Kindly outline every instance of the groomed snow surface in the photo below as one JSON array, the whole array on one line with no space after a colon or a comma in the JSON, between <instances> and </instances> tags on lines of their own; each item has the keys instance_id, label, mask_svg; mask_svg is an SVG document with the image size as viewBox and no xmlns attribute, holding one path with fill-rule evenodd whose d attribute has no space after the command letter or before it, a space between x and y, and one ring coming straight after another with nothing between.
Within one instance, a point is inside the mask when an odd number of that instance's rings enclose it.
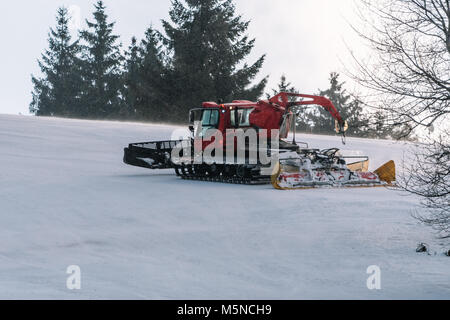
<instances>
[{"instance_id":1,"label":"groomed snow surface","mask_svg":"<svg viewBox=\"0 0 450 320\"><path fill-rule=\"evenodd\" d=\"M410 215L418 208L419 199L386 188L334 190L277 191L270 186L232 185L180 180L171 170L154 171L128 166L122 163L123 147L130 143L170 138L174 127L163 125L40 118L23 116L0 115L0 299L320 299L450 299L450 259L442 254L448 244L436 239L429 228L418 224ZM343 150L360 150L371 158L371 170L392 159L401 164L406 145L389 141L348 138ZM298 141L307 141L312 148L342 147L339 137L298 135ZM66 268L77 264L81 269L81 290L68 290L66 286ZM368 290L366 268L375 264L381 268L381 290ZM419 242L426 242L437 255L418 254L414 251Z\"/></svg>"}]
</instances>

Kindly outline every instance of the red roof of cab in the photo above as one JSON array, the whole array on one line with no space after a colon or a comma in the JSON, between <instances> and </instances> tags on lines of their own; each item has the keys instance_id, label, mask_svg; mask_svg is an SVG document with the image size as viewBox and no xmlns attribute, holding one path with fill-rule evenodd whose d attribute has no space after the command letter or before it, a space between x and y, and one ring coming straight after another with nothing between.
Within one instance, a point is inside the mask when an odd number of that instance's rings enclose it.
<instances>
[{"instance_id":1,"label":"red roof of cab","mask_svg":"<svg viewBox=\"0 0 450 320\"><path fill-rule=\"evenodd\" d=\"M231 103L237 103L237 104L241 103L250 104L254 104L254 102L247 100L235 100Z\"/></svg>"},{"instance_id":2,"label":"red roof of cab","mask_svg":"<svg viewBox=\"0 0 450 320\"><path fill-rule=\"evenodd\" d=\"M204 108L217 108L220 106L217 103L213 102L203 102L202 105Z\"/></svg>"}]
</instances>

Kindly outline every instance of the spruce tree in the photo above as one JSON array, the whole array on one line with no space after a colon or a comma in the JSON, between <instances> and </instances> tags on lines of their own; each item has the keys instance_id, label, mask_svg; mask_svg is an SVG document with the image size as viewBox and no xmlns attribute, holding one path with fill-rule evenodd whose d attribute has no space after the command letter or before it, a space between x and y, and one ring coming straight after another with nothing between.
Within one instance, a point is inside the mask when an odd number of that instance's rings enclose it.
<instances>
[{"instance_id":1,"label":"spruce tree","mask_svg":"<svg viewBox=\"0 0 450 320\"><path fill-rule=\"evenodd\" d=\"M123 59L120 52L121 44L117 44L118 36L113 34L113 30L115 22L109 23L105 8L103 1L98 1L95 5L94 18L93 22L86 20L88 29L80 32L80 37L84 41L83 50L83 58L82 71L85 84L82 99L83 111L82 116L90 118L118 118L123 103L120 92L123 88L123 80L121 68Z\"/></svg>"},{"instance_id":2,"label":"spruce tree","mask_svg":"<svg viewBox=\"0 0 450 320\"><path fill-rule=\"evenodd\" d=\"M140 62L139 58L138 53L139 48L135 37L133 37L131 41L131 45L129 46L128 50L125 54L126 61L125 66L126 71L124 75L124 86L123 90L124 94L125 102L129 111L129 118L137 118L137 110L139 102L138 92L139 88L138 87L140 82L138 76L140 66Z\"/></svg>"},{"instance_id":3,"label":"spruce tree","mask_svg":"<svg viewBox=\"0 0 450 320\"><path fill-rule=\"evenodd\" d=\"M372 116L371 126L370 127L369 132L369 136L373 138L385 138L392 133L392 127L386 125L387 121L387 118L385 113L381 110L377 110Z\"/></svg>"},{"instance_id":4,"label":"spruce tree","mask_svg":"<svg viewBox=\"0 0 450 320\"><path fill-rule=\"evenodd\" d=\"M276 89L272 89L272 94L267 94L267 97L270 98L280 93L281 92L298 93L298 90L290 83L292 82L288 82L286 76L283 74L281 77ZM291 100L297 100L295 98Z\"/></svg>"},{"instance_id":5,"label":"spruce tree","mask_svg":"<svg viewBox=\"0 0 450 320\"><path fill-rule=\"evenodd\" d=\"M347 133L348 135L357 136L366 136L368 129L368 121L363 112L362 104L358 99L354 99L343 87L345 83L339 81L339 74L333 71L330 75L330 87L324 91L320 91L319 95L324 96L330 99L338 110L343 118L348 121L349 127ZM330 116L329 112L323 108L319 108L312 117L314 124L314 132L321 133L326 133L330 132L330 128L334 128L334 121Z\"/></svg>"},{"instance_id":6,"label":"spruce tree","mask_svg":"<svg viewBox=\"0 0 450 320\"><path fill-rule=\"evenodd\" d=\"M165 32L165 43L172 54L170 61L171 72L167 84L172 89L171 102L175 107L176 115L169 115L170 118L177 116L179 120L186 120L188 109L200 106L201 102L209 100L216 101L220 100L229 101L235 99L242 99L257 100L261 95L267 82L265 78L255 85L251 85L263 64L265 56L260 57L257 61L249 65L244 62L254 46L255 40L248 37L245 33L249 25L249 21L243 21L241 16L235 14L235 7L232 0L173 0L171 9L169 13L171 22L163 20L163 25Z\"/></svg>"},{"instance_id":7,"label":"spruce tree","mask_svg":"<svg viewBox=\"0 0 450 320\"><path fill-rule=\"evenodd\" d=\"M303 132L310 132L311 128L310 125L310 117L309 112L307 106L298 106L293 110L297 115L297 120L296 122L297 130ZM276 95L281 92L296 93L300 92L289 82L284 74L281 77L276 89L272 89L272 94L267 94L268 99L269 98ZM292 101L299 101L299 98L293 97L289 99Z\"/></svg>"},{"instance_id":8,"label":"spruce tree","mask_svg":"<svg viewBox=\"0 0 450 320\"><path fill-rule=\"evenodd\" d=\"M144 38L139 45L134 37L132 43L127 53L125 85L126 85L126 96L127 104L131 107L134 112L134 117L138 119L156 121L167 120L171 120L172 111L167 101L167 97L173 94L166 82L166 69L164 61L165 57L159 34L151 26L146 32Z\"/></svg>"},{"instance_id":9,"label":"spruce tree","mask_svg":"<svg viewBox=\"0 0 450 320\"><path fill-rule=\"evenodd\" d=\"M81 79L79 73L79 61L77 57L79 50L78 41L72 42L68 26L69 19L68 10L64 7L60 7L57 12L57 25L55 29L51 28L48 41L49 47L42 56L42 60L38 61L42 74L41 79L32 75L32 80L34 87L32 94L32 101L30 105L30 112L40 116L73 116L77 114L77 110L79 106L79 100Z\"/></svg>"}]
</instances>

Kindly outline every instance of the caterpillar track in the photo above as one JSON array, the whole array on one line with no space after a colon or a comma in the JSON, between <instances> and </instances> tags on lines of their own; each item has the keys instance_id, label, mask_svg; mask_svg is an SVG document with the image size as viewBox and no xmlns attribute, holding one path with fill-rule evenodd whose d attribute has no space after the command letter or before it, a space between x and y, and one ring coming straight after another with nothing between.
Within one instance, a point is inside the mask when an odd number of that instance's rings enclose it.
<instances>
[{"instance_id":1,"label":"caterpillar track","mask_svg":"<svg viewBox=\"0 0 450 320\"><path fill-rule=\"evenodd\" d=\"M180 177L184 180L190 180L211 182L233 184L256 185L271 184L271 176L263 176L258 173L261 168L257 166L253 167L242 168L242 166L236 165L228 165L222 166L221 171L217 172L212 166L202 165L203 169L196 169L194 164L187 166L175 166L176 175ZM243 174L237 174L240 170Z\"/></svg>"},{"instance_id":2,"label":"caterpillar track","mask_svg":"<svg viewBox=\"0 0 450 320\"><path fill-rule=\"evenodd\" d=\"M187 147L191 147L191 141L187 140L176 140L172 141L159 141L138 143L130 144L124 151L124 163L134 166L150 169L174 169L177 176L185 180L191 180L223 183L252 185L271 184L271 175L260 175L262 167L258 165L238 164L217 164L209 165L205 163L201 164L190 164L176 165L171 160L171 153L173 148L180 145Z\"/></svg>"}]
</instances>

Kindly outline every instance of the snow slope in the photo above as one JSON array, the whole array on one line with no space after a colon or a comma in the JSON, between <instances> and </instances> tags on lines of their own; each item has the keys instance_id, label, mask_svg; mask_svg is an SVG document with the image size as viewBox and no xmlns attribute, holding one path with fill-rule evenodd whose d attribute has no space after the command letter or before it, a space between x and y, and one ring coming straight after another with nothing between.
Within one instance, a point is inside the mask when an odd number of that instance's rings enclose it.
<instances>
[{"instance_id":1,"label":"snow slope","mask_svg":"<svg viewBox=\"0 0 450 320\"><path fill-rule=\"evenodd\" d=\"M383 299L450 298L450 259L442 254L444 248L428 228L419 225L410 215L419 202L416 198L383 188L340 190L277 191L268 186L243 186L179 180L170 170L153 171L127 166L122 163L122 149L130 142L171 138L173 126L55 119L0 115L0 298L51 299L55 298L70 299L218 299ZM372 158L372 169L392 158L400 163L406 145L387 141L348 139L345 149L362 151ZM342 146L338 137L299 135L298 139L320 148ZM81 269L81 290L67 290L66 285L66 267L77 264ZM366 268L377 264L381 269L381 290L368 290ZM429 243L437 255L416 254L415 249L418 242Z\"/></svg>"}]
</instances>

